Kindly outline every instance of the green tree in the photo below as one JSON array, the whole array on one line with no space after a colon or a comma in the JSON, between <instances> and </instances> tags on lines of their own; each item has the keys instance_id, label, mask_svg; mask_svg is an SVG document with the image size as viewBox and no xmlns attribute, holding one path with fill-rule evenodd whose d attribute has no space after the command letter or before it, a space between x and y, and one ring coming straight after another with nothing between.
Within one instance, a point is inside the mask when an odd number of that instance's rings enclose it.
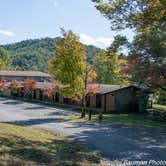
<instances>
[{"instance_id":1,"label":"green tree","mask_svg":"<svg viewBox=\"0 0 166 166\"><path fill-rule=\"evenodd\" d=\"M115 1L110 0L106 1L102 0L92 0L95 4L96 8L107 18L111 21L111 28L114 30L121 30L127 28L131 28L136 31L136 36L134 40L130 45L130 49L128 65L125 70L127 71L132 81L138 82L157 89L166 90L166 46L166 32L165 34L166 26L166 1L160 0L113 0Z\"/></svg>"},{"instance_id":2,"label":"green tree","mask_svg":"<svg viewBox=\"0 0 166 166\"><path fill-rule=\"evenodd\" d=\"M124 54L120 53L121 50L122 52L125 47L127 50L129 43L126 37L127 36L118 35L117 34L114 38L114 40L108 49L109 52L113 54L122 55Z\"/></svg>"},{"instance_id":3,"label":"green tree","mask_svg":"<svg viewBox=\"0 0 166 166\"><path fill-rule=\"evenodd\" d=\"M136 36L135 39L132 43L130 48L130 52L128 58L127 66L127 70L126 73L131 76L130 79L131 81L145 84L147 86L152 88L166 91L166 48L164 44L164 36L163 36L153 31L144 33L141 34Z\"/></svg>"},{"instance_id":4,"label":"green tree","mask_svg":"<svg viewBox=\"0 0 166 166\"><path fill-rule=\"evenodd\" d=\"M155 92L153 98L155 99L155 103L163 105L166 105L166 91L160 90L159 90Z\"/></svg>"},{"instance_id":5,"label":"green tree","mask_svg":"<svg viewBox=\"0 0 166 166\"><path fill-rule=\"evenodd\" d=\"M9 69L11 63L10 62L9 56L7 51L6 51L2 48L0 46L0 70L5 70Z\"/></svg>"},{"instance_id":6,"label":"green tree","mask_svg":"<svg viewBox=\"0 0 166 166\"><path fill-rule=\"evenodd\" d=\"M121 68L125 62L125 60L121 59L118 55L114 54L109 54L111 53L107 50L106 50L102 52L95 57L94 56L93 62L94 68L97 74L97 81L98 83L109 84L125 84L128 82L124 79L124 75L120 74Z\"/></svg>"},{"instance_id":7,"label":"green tree","mask_svg":"<svg viewBox=\"0 0 166 166\"><path fill-rule=\"evenodd\" d=\"M61 30L63 37L64 38L59 39L56 44L54 48L55 48L56 56L52 59L49 62L48 69L54 76L57 82L66 86L66 88L61 89L61 92L64 96L74 98L79 98L82 96L84 88L84 80L83 80L86 68L86 54L84 46L79 42L79 37L76 35L71 31L65 32L67 31Z\"/></svg>"},{"instance_id":8,"label":"green tree","mask_svg":"<svg viewBox=\"0 0 166 166\"><path fill-rule=\"evenodd\" d=\"M22 71L22 68L20 66L16 66L14 69L14 71Z\"/></svg>"},{"instance_id":9,"label":"green tree","mask_svg":"<svg viewBox=\"0 0 166 166\"><path fill-rule=\"evenodd\" d=\"M36 39L32 39L23 41L16 43L3 45L2 47L9 52L9 56L12 62L11 66L15 69L18 65L19 68L20 66L22 70L33 70L46 71L47 67L48 64L46 63L47 61L55 56L54 47L55 43L61 38L58 37L54 38L50 38L46 37L48 38ZM101 51L101 49L94 46L89 45L85 45L86 50L87 54L87 59L88 63L91 63L92 58Z\"/></svg>"},{"instance_id":10,"label":"green tree","mask_svg":"<svg viewBox=\"0 0 166 166\"><path fill-rule=\"evenodd\" d=\"M166 1L160 0L109 0L107 1L103 0L92 0L95 4L95 6L104 16L110 20L111 24L111 28L114 30L121 30L125 28L134 28L137 32L147 28L148 27L156 29L158 28L160 29L165 26L165 22L166 12L165 8L166 4ZM163 24L161 26L160 22L161 23Z\"/></svg>"},{"instance_id":11,"label":"green tree","mask_svg":"<svg viewBox=\"0 0 166 166\"><path fill-rule=\"evenodd\" d=\"M93 63L95 70L97 73L97 81L98 83L109 84L127 84L128 82L125 76L125 74L121 73L121 70L126 61L122 53L120 53L122 47L128 45L128 41L127 41L126 37L118 35L114 37L114 40L110 47L103 51L93 58Z\"/></svg>"},{"instance_id":12,"label":"green tree","mask_svg":"<svg viewBox=\"0 0 166 166\"><path fill-rule=\"evenodd\" d=\"M77 98L82 99L83 103L82 117L85 117L86 107L86 96L88 92L87 91L87 84L92 81L96 76L96 74L87 63L87 59L86 50L84 46L80 43L79 39L80 38L71 31L66 32L62 28L62 32L63 38L59 39L56 44L55 47L56 56L48 62L48 71L54 75L56 81L60 84L64 85L65 87L59 90L65 97L73 98L73 99Z\"/></svg>"}]
</instances>

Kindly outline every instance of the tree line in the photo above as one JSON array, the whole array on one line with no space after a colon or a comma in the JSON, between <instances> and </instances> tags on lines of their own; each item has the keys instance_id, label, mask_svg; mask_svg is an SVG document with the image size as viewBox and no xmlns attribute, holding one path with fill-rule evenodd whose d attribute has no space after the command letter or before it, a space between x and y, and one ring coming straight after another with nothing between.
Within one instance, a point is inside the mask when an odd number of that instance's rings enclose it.
<instances>
[{"instance_id":1,"label":"tree line","mask_svg":"<svg viewBox=\"0 0 166 166\"><path fill-rule=\"evenodd\" d=\"M47 64L46 62L50 59L54 57L55 53L54 49L53 48L57 41L58 41L59 37L53 38L46 37L48 38L36 39L32 39L23 41L16 43L4 45L0 46L2 47L7 51L11 60L11 65L12 67L17 69L18 70L34 70L45 71L47 68ZM87 59L89 63L92 63L92 58L101 51L101 49L97 47L90 45L85 45L88 58L89 59Z\"/></svg>"}]
</instances>

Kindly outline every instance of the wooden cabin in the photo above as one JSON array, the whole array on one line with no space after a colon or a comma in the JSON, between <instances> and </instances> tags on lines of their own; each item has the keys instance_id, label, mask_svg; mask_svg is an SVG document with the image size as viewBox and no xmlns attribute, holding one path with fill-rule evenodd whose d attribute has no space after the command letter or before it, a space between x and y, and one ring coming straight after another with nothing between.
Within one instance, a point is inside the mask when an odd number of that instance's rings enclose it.
<instances>
[{"instance_id":1,"label":"wooden cabin","mask_svg":"<svg viewBox=\"0 0 166 166\"><path fill-rule=\"evenodd\" d=\"M99 88L99 92L96 94L92 95L88 95L87 100L87 106L91 108L101 109L101 110L106 112L113 111L121 112L126 111L142 111L146 109L147 104L148 100L149 92L147 91L142 90L142 89L132 85L127 86L121 85L111 85L97 84L99 85L95 85Z\"/></svg>"}]
</instances>

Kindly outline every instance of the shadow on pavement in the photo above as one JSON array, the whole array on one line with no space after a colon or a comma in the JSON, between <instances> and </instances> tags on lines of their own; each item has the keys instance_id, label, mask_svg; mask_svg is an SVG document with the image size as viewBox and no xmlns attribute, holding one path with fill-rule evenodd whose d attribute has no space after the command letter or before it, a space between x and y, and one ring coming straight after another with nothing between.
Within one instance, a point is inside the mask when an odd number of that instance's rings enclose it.
<instances>
[{"instance_id":1,"label":"shadow on pavement","mask_svg":"<svg viewBox=\"0 0 166 166\"><path fill-rule=\"evenodd\" d=\"M23 109L26 110L30 110L28 111L36 110L45 109L49 109L46 107L42 106L38 106L36 107L27 107Z\"/></svg>"},{"instance_id":2,"label":"shadow on pavement","mask_svg":"<svg viewBox=\"0 0 166 166\"><path fill-rule=\"evenodd\" d=\"M166 153L165 149L166 149L166 129L135 126L127 126L112 124L106 124L102 123L90 124L76 123L74 127L73 128L73 130L77 128L86 128L88 129L81 131L83 132L78 133L73 136L71 136L71 138L80 143L84 145L86 145L90 148L96 150L103 156L109 159L114 160L118 159L121 160L165 160ZM72 127L66 127L71 129Z\"/></svg>"},{"instance_id":3,"label":"shadow on pavement","mask_svg":"<svg viewBox=\"0 0 166 166\"><path fill-rule=\"evenodd\" d=\"M12 105L18 105L23 103L19 101L7 101L9 102L5 102L1 104Z\"/></svg>"},{"instance_id":4,"label":"shadow on pavement","mask_svg":"<svg viewBox=\"0 0 166 166\"><path fill-rule=\"evenodd\" d=\"M0 96L0 101L6 101L8 99L2 98Z\"/></svg>"},{"instance_id":5,"label":"shadow on pavement","mask_svg":"<svg viewBox=\"0 0 166 166\"><path fill-rule=\"evenodd\" d=\"M34 119L22 120L10 122L3 122L5 123L17 125L26 126L36 125L45 124L51 123L55 123L59 122L57 123L64 122L64 119L60 118L45 118L43 119Z\"/></svg>"}]
</instances>

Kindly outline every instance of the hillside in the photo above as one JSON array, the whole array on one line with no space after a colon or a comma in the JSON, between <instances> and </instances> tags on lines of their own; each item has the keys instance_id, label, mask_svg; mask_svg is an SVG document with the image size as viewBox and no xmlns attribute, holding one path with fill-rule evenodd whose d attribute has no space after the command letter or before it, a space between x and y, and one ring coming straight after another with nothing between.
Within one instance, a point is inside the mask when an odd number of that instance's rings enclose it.
<instances>
[{"instance_id":1,"label":"hillside","mask_svg":"<svg viewBox=\"0 0 166 166\"><path fill-rule=\"evenodd\" d=\"M17 67L15 66L19 66L24 70L34 70L45 71L47 67L47 63L48 59L52 58L55 54L53 47L58 39L59 38L43 38L41 39L35 39L27 40L12 44L3 45L2 47L8 51L12 61L12 66ZM91 45L87 46L86 44L85 48L86 47L88 58L88 62L91 63L92 61L93 56L94 56L101 51L101 49Z\"/></svg>"}]
</instances>

